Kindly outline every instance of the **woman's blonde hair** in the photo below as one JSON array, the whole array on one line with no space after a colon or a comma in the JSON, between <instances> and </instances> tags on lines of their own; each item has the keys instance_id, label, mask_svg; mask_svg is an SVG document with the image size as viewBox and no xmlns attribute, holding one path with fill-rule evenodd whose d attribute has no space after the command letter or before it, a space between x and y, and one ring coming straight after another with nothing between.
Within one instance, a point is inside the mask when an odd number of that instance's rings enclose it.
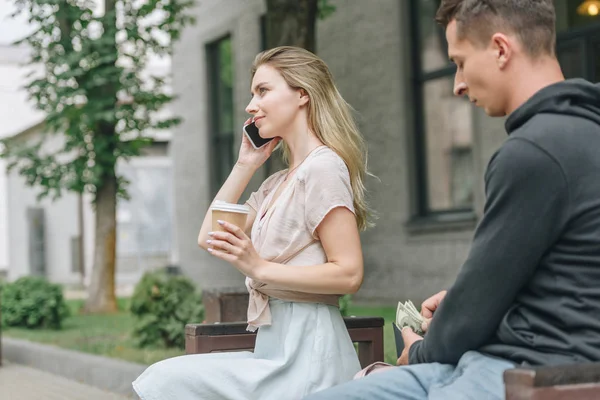
<instances>
[{"instance_id":1,"label":"woman's blonde hair","mask_svg":"<svg viewBox=\"0 0 600 400\"><path fill-rule=\"evenodd\" d=\"M352 107L344 100L334 83L332 75L324 61L314 54L302 48L287 46L281 46L259 53L255 58L251 72L253 78L260 65L268 65L274 68L279 72L290 87L294 89L303 89L309 95L308 118L309 127L319 139L323 143L337 153L344 161L349 171L357 223L359 229L363 230L370 226L370 213L365 197L365 178L367 174L367 153L365 143L352 116ZM288 163L290 154L288 146L282 142L284 162Z\"/></svg>"}]
</instances>

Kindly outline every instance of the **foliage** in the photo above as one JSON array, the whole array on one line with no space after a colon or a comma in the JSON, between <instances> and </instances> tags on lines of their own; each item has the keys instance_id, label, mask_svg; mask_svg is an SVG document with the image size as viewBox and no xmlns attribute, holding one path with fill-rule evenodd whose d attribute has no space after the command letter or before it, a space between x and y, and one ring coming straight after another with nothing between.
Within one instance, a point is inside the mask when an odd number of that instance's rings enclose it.
<instances>
[{"instance_id":1,"label":"foliage","mask_svg":"<svg viewBox=\"0 0 600 400\"><path fill-rule=\"evenodd\" d=\"M202 322L204 318L204 309L200 293L189 279L183 276L170 275L164 270L146 273L136 287L131 302L130 309L137 319L133 334L140 347L158 346L183 348L185 343L185 327L186 323Z\"/></svg>"},{"instance_id":2,"label":"foliage","mask_svg":"<svg viewBox=\"0 0 600 400\"><path fill-rule=\"evenodd\" d=\"M35 31L16 44L26 44L31 50L30 65L32 69L26 89L37 108L45 113L44 134L40 140L27 141L3 140L4 149L0 155L9 159L8 170L16 168L29 185L38 185L41 189L40 198L47 196L60 197L63 190L97 193L106 178L114 177L117 160L139 155L141 149L151 143L148 132L171 128L180 122L179 118L171 116L162 117L157 113L174 98L168 91L168 76L152 75L146 68L151 56L162 57L171 54L173 41L179 38L181 31L193 19L184 12L193 4L191 0L151 0L142 2L131 0L104 0L104 14L98 16L96 4L93 0L15 0L17 15L23 13L28 16ZM126 196L126 181L121 177L117 177L119 195ZM60 145L47 143L48 134L62 134Z\"/></svg>"},{"instance_id":3,"label":"foliage","mask_svg":"<svg viewBox=\"0 0 600 400\"><path fill-rule=\"evenodd\" d=\"M60 329L63 321L70 313L63 298L62 289L60 285L50 283L42 277L23 277L12 283L2 283L1 295L2 325L9 327L22 327L31 329L44 328Z\"/></svg>"},{"instance_id":4,"label":"foliage","mask_svg":"<svg viewBox=\"0 0 600 400\"><path fill-rule=\"evenodd\" d=\"M347 294L342 296L339 300L340 310L341 315L345 317L349 315L349 309L351 305L351 294Z\"/></svg>"},{"instance_id":5,"label":"foliage","mask_svg":"<svg viewBox=\"0 0 600 400\"><path fill-rule=\"evenodd\" d=\"M194 20L185 13L193 4L193 0L104 0L99 3L93 0L14 0L17 12L12 16L24 14L34 31L17 43L25 46L30 52L29 66L31 70L26 87L30 98L44 115L43 134L38 137L25 135L0 141L0 157L8 159L7 170L17 170L28 185L40 187L38 199L49 196L56 200L65 191L91 194L96 206L97 218L95 237L95 255L87 308L91 312L115 311L114 292L117 196L127 198L127 180L115 170L118 163L140 155L142 149L152 143L151 133L173 127L180 122L180 118L160 112L174 99L169 87L169 75L157 73L148 68L151 58L170 56L174 41L179 38L183 28Z\"/></svg>"},{"instance_id":6,"label":"foliage","mask_svg":"<svg viewBox=\"0 0 600 400\"><path fill-rule=\"evenodd\" d=\"M335 12L336 8L336 6L329 4L329 0L318 0L318 18L322 20L326 19L328 17Z\"/></svg>"}]
</instances>

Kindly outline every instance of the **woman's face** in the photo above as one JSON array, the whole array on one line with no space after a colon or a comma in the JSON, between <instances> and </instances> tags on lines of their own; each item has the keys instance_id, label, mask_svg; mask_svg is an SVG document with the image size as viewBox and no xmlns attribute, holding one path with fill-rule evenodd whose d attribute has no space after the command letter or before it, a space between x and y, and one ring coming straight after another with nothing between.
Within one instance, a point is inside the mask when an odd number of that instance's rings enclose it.
<instances>
[{"instance_id":1,"label":"woman's face","mask_svg":"<svg viewBox=\"0 0 600 400\"><path fill-rule=\"evenodd\" d=\"M286 133L296 120L300 113L302 106L307 103L308 99L306 95L302 96L301 91L293 89L287 84L279 72L274 68L265 64L258 68L252 80L251 92L252 98L250 102L246 108L246 112L253 115L257 127L259 131L260 136L264 138L269 138L285 136Z\"/></svg>"}]
</instances>

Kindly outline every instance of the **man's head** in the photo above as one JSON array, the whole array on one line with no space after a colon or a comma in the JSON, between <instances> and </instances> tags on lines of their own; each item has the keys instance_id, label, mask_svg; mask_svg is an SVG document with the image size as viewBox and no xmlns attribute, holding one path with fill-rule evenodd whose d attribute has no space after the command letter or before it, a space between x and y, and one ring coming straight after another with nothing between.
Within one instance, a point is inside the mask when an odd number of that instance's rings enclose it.
<instances>
[{"instance_id":1,"label":"man's head","mask_svg":"<svg viewBox=\"0 0 600 400\"><path fill-rule=\"evenodd\" d=\"M456 95L467 95L471 101L485 110L488 115L499 116L507 114L510 110L511 99L519 88L520 75L527 73L541 60L555 57L555 13L552 0L442 0L435 19L446 28L449 58L457 65L454 91Z\"/></svg>"}]
</instances>

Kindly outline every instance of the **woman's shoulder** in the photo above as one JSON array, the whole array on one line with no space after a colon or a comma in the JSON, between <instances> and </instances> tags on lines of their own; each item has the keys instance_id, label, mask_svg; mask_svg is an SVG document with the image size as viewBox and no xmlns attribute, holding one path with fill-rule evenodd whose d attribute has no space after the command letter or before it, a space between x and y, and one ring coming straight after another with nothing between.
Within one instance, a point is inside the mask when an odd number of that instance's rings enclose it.
<instances>
[{"instance_id":1,"label":"woman's shoulder","mask_svg":"<svg viewBox=\"0 0 600 400\"><path fill-rule=\"evenodd\" d=\"M274 173L264 180L259 189L265 192L269 192L276 184L278 182L280 177L286 172L285 168L284 170L281 170Z\"/></svg>"},{"instance_id":2,"label":"woman's shoulder","mask_svg":"<svg viewBox=\"0 0 600 400\"><path fill-rule=\"evenodd\" d=\"M343 159L332 149L326 146L323 146L316 149L312 158L306 167L305 170L306 175L319 175L325 173L329 174L333 172L348 174L348 169Z\"/></svg>"}]
</instances>

